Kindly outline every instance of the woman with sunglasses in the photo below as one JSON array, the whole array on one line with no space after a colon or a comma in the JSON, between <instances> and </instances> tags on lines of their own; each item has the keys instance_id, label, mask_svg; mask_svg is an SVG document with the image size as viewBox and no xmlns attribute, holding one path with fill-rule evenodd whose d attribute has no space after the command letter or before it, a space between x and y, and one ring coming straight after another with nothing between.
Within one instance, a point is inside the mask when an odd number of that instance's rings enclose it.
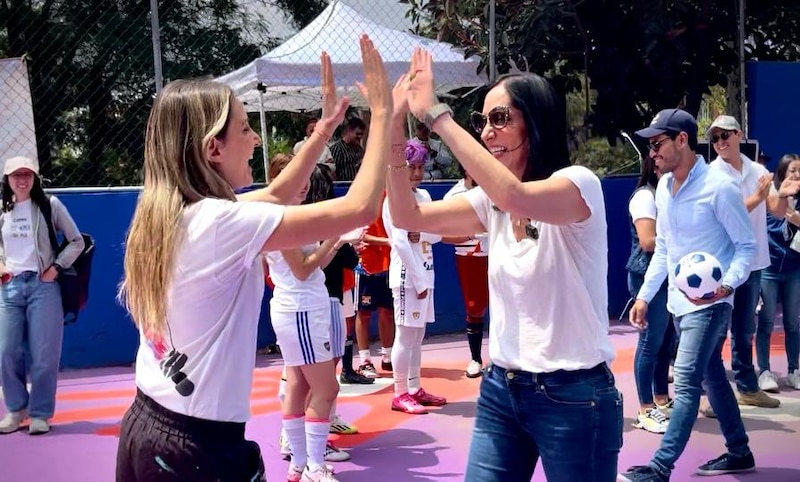
<instances>
[{"instance_id":1,"label":"woman with sunglasses","mask_svg":"<svg viewBox=\"0 0 800 482\"><path fill-rule=\"evenodd\" d=\"M465 480L486 482L530 479L540 456L548 482L615 481L618 455L622 441L622 399L608 365L615 355L608 336L607 287L607 248L604 200L599 179L587 168L569 165L565 104L547 80L532 74L501 76L485 95L482 112L472 114L473 128L480 133L484 148L452 119L452 111L435 98L431 54L418 48L412 58L410 81L395 89L395 103L406 97L410 111L435 131L480 187L446 200L418 204L413 196L405 166L390 159L388 180L390 209L396 225L411 231L422 231L449 236L467 236L487 231L489 258L490 325L489 350L491 361L483 376ZM392 149L402 143L402 115L393 121Z\"/></svg>"},{"instance_id":2,"label":"woman with sunglasses","mask_svg":"<svg viewBox=\"0 0 800 482\"><path fill-rule=\"evenodd\" d=\"M258 321L263 291L262 253L296 247L336 236L369 222L378 215L385 181L385 154L389 148L389 125L392 109L391 92L380 55L365 35L360 40L365 79L369 91L372 120L365 158L349 192L343 197L310 205L278 205L294 199L306 183L330 132L342 119L348 103L344 99L338 103L329 56L322 54L324 116L312 136L278 179L267 187L235 197L233 190L250 182L249 160L260 139L250 128L245 108L227 85L205 80L181 80L170 83L157 96L149 116L145 139L145 181L126 241L123 282L119 294L141 334L136 363L137 396L122 421L117 458L116 481L195 481L236 482L265 480L264 466L257 443L245 439L245 423L249 418ZM307 482L334 481L324 466L321 470L306 470L301 478ZM330 414L312 404L307 416L326 420Z\"/></svg>"}]
</instances>

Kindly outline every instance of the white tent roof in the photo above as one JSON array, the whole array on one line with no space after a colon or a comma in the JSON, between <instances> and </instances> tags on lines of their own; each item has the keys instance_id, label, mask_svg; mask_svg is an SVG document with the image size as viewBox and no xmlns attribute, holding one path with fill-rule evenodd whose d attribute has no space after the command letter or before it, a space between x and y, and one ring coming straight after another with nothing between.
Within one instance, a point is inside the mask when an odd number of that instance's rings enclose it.
<instances>
[{"instance_id":1,"label":"white tent roof","mask_svg":"<svg viewBox=\"0 0 800 482\"><path fill-rule=\"evenodd\" d=\"M337 86L351 97L352 105L364 105L355 86L355 82L364 78L358 39L362 33L368 34L382 55L390 79L395 79L408 70L408 62L415 46L421 46L432 52L434 59L434 72L438 92L446 92L460 87L484 85L487 81L487 76L477 73L478 59L465 60L462 52L455 50L452 45L399 31L374 23L340 1L333 1L322 13L305 28L278 47L244 67L216 79L230 85L251 111L259 111L258 87L260 83L264 88L264 110L281 110L300 111L320 109L319 94L320 75L319 56L323 50L330 54Z\"/></svg>"}]
</instances>

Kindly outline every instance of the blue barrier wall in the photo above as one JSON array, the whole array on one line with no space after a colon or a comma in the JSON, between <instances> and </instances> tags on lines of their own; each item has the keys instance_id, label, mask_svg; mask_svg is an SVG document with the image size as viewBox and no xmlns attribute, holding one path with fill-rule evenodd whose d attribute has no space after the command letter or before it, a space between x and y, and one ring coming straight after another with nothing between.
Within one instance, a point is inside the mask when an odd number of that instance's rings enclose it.
<instances>
[{"instance_id":1,"label":"blue barrier wall","mask_svg":"<svg viewBox=\"0 0 800 482\"><path fill-rule=\"evenodd\" d=\"M123 270L123 250L124 238L134 210L138 189L103 192L61 192L55 193L67 206L80 229L94 236L97 246L93 266L88 306L81 314L78 322L65 328L62 368L76 368L128 364L133 362L138 341L137 332L124 311L116 301L115 295ZM627 202L635 183L634 177L607 178L603 181L609 229L609 314L616 317L628 299L624 267L630 248L630 239L627 216ZM440 244L434 246L436 273L435 299L437 322L428 328L430 334L457 332L463 329L464 314L459 286L457 281L451 246ZM268 321L268 307L269 293L265 293L257 343L261 347L273 342L275 338ZM451 184L423 184L435 199L441 199Z\"/></svg>"},{"instance_id":2,"label":"blue barrier wall","mask_svg":"<svg viewBox=\"0 0 800 482\"><path fill-rule=\"evenodd\" d=\"M797 92L800 81L800 62L751 62L746 65L749 130L749 137L759 140L761 149L771 157L768 167L774 171L781 156L788 153L800 153L800 146L797 140L797 125L792 120L800 110L800 97Z\"/></svg>"}]
</instances>

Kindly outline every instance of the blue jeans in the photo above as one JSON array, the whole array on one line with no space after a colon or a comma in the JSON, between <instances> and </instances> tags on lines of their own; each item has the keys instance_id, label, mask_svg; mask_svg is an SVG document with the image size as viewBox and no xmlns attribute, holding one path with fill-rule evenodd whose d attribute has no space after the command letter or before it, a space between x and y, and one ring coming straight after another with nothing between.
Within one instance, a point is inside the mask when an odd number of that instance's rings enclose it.
<instances>
[{"instance_id":1,"label":"blue jeans","mask_svg":"<svg viewBox=\"0 0 800 482\"><path fill-rule=\"evenodd\" d=\"M477 405L477 414L471 443L465 480L471 482L503 482L530 481L540 455L548 482L610 482L616 480L617 461L622 442L623 407L622 396L615 387L614 377L604 362L593 369L534 374L527 372L507 370L496 365L490 365L484 373Z\"/></svg>"},{"instance_id":2,"label":"blue jeans","mask_svg":"<svg viewBox=\"0 0 800 482\"><path fill-rule=\"evenodd\" d=\"M59 283L55 282L48 283L40 281L38 274L33 272L24 272L0 287L0 374L5 405L8 411L28 409L30 417L48 419L53 416L63 333L63 313ZM31 389L29 394L26 385L26 367L25 358L26 348L30 356L30 373Z\"/></svg>"},{"instance_id":3,"label":"blue jeans","mask_svg":"<svg viewBox=\"0 0 800 482\"><path fill-rule=\"evenodd\" d=\"M770 339L773 329L779 298L782 304L785 339L785 346L788 362L789 373L799 368L800 354L800 270L781 273L772 272L769 268L762 272L761 287L763 305L758 317L758 326L756 336L756 348L757 360L760 371L770 370Z\"/></svg>"},{"instance_id":4,"label":"blue jeans","mask_svg":"<svg viewBox=\"0 0 800 482\"><path fill-rule=\"evenodd\" d=\"M748 440L734 393L728 381L721 354L731 316L731 306L726 303L720 303L676 318L676 325L680 333L677 356L674 366L674 379L675 401L669 424L660 446L650 465L664 475L669 476L676 461L685 449L698 413L701 391L704 389L715 412L729 453L736 456L744 456L750 453Z\"/></svg>"},{"instance_id":5,"label":"blue jeans","mask_svg":"<svg viewBox=\"0 0 800 482\"><path fill-rule=\"evenodd\" d=\"M735 290L730 327L731 337L731 366L738 391L743 393L759 391L758 381L753 362L753 341L756 330L755 321L755 313L761 289L761 270L751 272L747 280Z\"/></svg>"},{"instance_id":6,"label":"blue jeans","mask_svg":"<svg viewBox=\"0 0 800 482\"><path fill-rule=\"evenodd\" d=\"M667 299L667 287L666 282L648 304L647 323L646 329L640 331L634 359L634 373L640 405L653 405L653 395L668 395L668 372L670 363L672 359L675 340L675 331L666 307ZM635 298L643 283L643 276L629 272L628 279L630 295Z\"/></svg>"}]
</instances>

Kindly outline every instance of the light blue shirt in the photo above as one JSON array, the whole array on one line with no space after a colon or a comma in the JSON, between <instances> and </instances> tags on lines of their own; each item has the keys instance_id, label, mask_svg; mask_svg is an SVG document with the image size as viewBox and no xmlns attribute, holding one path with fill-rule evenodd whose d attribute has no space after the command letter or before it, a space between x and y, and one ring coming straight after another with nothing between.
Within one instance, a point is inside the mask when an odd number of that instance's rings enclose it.
<instances>
[{"instance_id":1,"label":"light blue shirt","mask_svg":"<svg viewBox=\"0 0 800 482\"><path fill-rule=\"evenodd\" d=\"M672 195L674 180L672 172L663 176L656 189L656 203L658 215L656 221L656 248L637 298L649 303L658 291L667 275L669 280L667 308L675 317L703 309L710 305L695 305L674 285L674 270L680 259L688 253L696 251L709 253L718 259L723 269L723 284L735 288L742 284L749 276L757 245L740 190L726 174L707 165L703 157L698 155L694 166L676 194ZM733 304L733 295L715 302Z\"/></svg>"}]
</instances>

